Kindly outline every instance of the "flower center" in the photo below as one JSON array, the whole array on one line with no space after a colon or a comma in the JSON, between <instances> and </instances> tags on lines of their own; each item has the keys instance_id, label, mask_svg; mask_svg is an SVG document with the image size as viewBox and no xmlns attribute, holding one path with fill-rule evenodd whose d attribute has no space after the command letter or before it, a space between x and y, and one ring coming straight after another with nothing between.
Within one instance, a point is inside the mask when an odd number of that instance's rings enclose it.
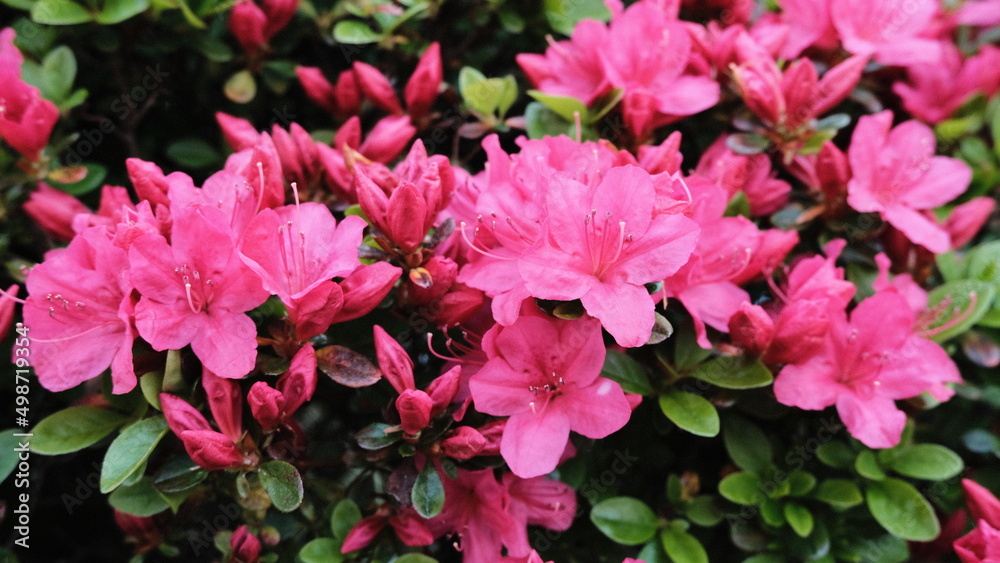
<instances>
[{"instance_id":1,"label":"flower center","mask_svg":"<svg viewBox=\"0 0 1000 563\"><path fill-rule=\"evenodd\" d=\"M187 302L192 313L197 314L203 311L214 296L214 287L211 279L203 279L199 271L190 269L185 263L179 267L174 268L174 272L184 286Z\"/></svg>"},{"instance_id":2,"label":"flower center","mask_svg":"<svg viewBox=\"0 0 1000 563\"><path fill-rule=\"evenodd\" d=\"M556 397L562 394L562 387L566 384L565 379L553 371L538 385L532 385L528 386L528 390L532 393L533 399L527 403L533 414L538 414Z\"/></svg>"},{"instance_id":3,"label":"flower center","mask_svg":"<svg viewBox=\"0 0 1000 563\"><path fill-rule=\"evenodd\" d=\"M597 211L592 209L584 218L585 227L584 240L587 250L590 255L593 272L596 277L601 278L619 258L627 244L632 242L632 235L626 232L626 221L614 221L611 212L606 212L603 216L598 217Z\"/></svg>"}]
</instances>

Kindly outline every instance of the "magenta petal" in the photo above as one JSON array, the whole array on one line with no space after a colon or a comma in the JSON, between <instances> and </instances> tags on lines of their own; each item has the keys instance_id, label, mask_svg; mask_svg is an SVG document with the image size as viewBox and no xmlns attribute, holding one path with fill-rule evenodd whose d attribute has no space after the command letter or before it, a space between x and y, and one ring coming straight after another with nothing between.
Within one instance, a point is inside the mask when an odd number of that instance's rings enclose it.
<instances>
[{"instance_id":1,"label":"magenta petal","mask_svg":"<svg viewBox=\"0 0 1000 563\"><path fill-rule=\"evenodd\" d=\"M191 343L193 350L205 367L220 377L229 378L242 378L254 368L257 353L256 328L253 321L245 314L224 314L216 316L207 316L203 324Z\"/></svg>"},{"instance_id":2,"label":"magenta petal","mask_svg":"<svg viewBox=\"0 0 1000 563\"><path fill-rule=\"evenodd\" d=\"M202 323L196 315L177 306L163 305L147 299L143 297L136 306L135 323L140 336L145 340L156 350L160 351L174 349L179 349L190 343L198 332ZM183 307L187 307L187 303L183 303Z\"/></svg>"},{"instance_id":3,"label":"magenta petal","mask_svg":"<svg viewBox=\"0 0 1000 563\"><path fill-rule=\"evenodd\" d=\"M820 354L803 363L787 365L780 372L774 382L773 387L776 399L782 404L808 410L821 410L835 403L838 396L844 392L843 387L835 381L835 368L826 354Z\"/></svg>"},{"instance_id":4,"label":"magenta petal","mask_svg":"<svg viewBox=\"0 0 1000 563\"><path fill-rule=\"evenodd\" d=\"M944 229L922 214L910 208L899 206L892 206L883 211L882 215L884 219L899 230L912 242L922 246L935 253L943 253L949 251L951 246L950 237Z\"/></svg>"},{"instance_id":5,"label":"magenta petal","mask_svg":"<svg viewBox=\"0 0 1000 563\"><path fill-rule=\"evenodd\" d=\"M961 195L967 188L972 178L972 171L969 166L959 159L944 157L932 157L930 161L930 169L921 177L919 181L900 197L899 201L910 207L917 209L926 209L942 205Z\"/></svg>"},{"instance_id":6,"label":"magenta petal","mask_svg":"<svg viewBox=\"0 0 1000 563\"><path fill-rule=\"evenodd\" d=\"M599 319L604 327L615 339L618 344L625 347L637 347L646 344L651 335L654 322L654 306L649 294L643 286L628 284L617 284L599 283L594 285L590 291L581 297L581 301L589 314Z\"/></svg>"},{"instance_id":7,"label":"magenta petal","mask_svg":"<svg viewBox=\"0 0 1000 563\"><path fill-rule=\"evenodd\" d=\"M888 448L898 444L907 418L905 414L897 408L893 400L888 398L877 395L867 399L863 399L852 393L842 393L836 401L838 413L852 436L871 448Z\"/></svg>"},{"instance_id":8,"label":"magenta petal","mask_svg":"<svg viewBox=\"0 0 1000 563\"><path fill-rule=\"evenodd\" d=\"M525 413L513 416L507 422L501 441L501 454L513 473L523 478L529 478L547 474L555 469L569 438L570 426L569 419L560 410L546 409L539 414Z\"/></svg>"},{"instance_id":9,"label":"magenta petal","mask_svg":"<svg viewBox=\"0 0 1000 563\"><path fill-rule=\"evenodd\" d=\"M600 376L593 384L566 394L560 399L560 408L572 413L570 424L571 430L589 438L600 439L624 427L631 415L631 408L619 384Z\"/></svg>"}]
</instances>

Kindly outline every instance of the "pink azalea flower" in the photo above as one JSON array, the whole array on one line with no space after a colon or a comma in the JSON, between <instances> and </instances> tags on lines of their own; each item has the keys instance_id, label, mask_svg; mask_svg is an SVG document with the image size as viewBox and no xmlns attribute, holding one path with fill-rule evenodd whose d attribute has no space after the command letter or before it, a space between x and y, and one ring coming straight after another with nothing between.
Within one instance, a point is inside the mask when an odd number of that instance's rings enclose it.
<instances>
[{"instance_id":1,"label":"pink azalea flower","mask_svg":"<svg viewBox=\"0 0 1000 563\"><path fill-rule=\"evenodd\" d=\"M189 344L207 369L222 377L241 378L253 369L257 350L256 329L252 320L244 313L264 302L268 294L261 286L261 279L241 261L223 212L213 207L176 209L173 213L173 231L170 243L160 235L145 235L135 240L129 254L131 280L142 296L136 307L136 326L141 336L157 350L178 349Z\"/></svg>"},{"instance_id":2,"label":"pink azalea flower","mask_svg":"<svg viewBox=\"0 0 1000 563\"><path fill-rule=\"evenodd\" d=\"M684 25L677 21L671 21L665 12L652 2L640 2L633 5L611 23L606 44L614 47L600 50L600 57L606 77L613 87L624 88L623 109L626 125L637 138L644 139L657 127L672 122L682 116L692 115L714 106L719 101L719 85L708 77L686 74L686 68L691 54L691 39Z\"/></svg>"},{"instance_id":3,"label":"pink azalea flower","mask_svg":"<svg viewBox=\"0 0 1000 563\"><path fill-rule=\"evenodd\" d=\"M519 544L518 522L509 512L511 500L508 492L495 477L492 469L469 471L459 469L458 479L442 478L445 491L445 504L441 513L429 521L429 526L435 537L450 533L456 534L464 562L468 563L494 561L499 559L503 546L511 547Z\"/></svg>"},{"instance_id":4,"label":"pink azalea flower","mask_svg":"<svg viewBox=\"0 0 1000 563\"><path fill-rule=\"evenodd\" d=\"M957 368L942 347L915 334L915 315L901 294L892 289L882 291L861 302L848 318L846 313L831 316L829 330L823 350L805 363L788 365L780 372L774 384L775 397L783 404L809 410L820 410L831 405L836 405L839 415L853 436L871 448L886 448L898 444L907 416L896 407L894 400L910 398L927 391L940 400L948 399L954 392L943 384L962 381Z\"/></svg>"},{"instance_id":5,"label":"pink azalea flower","mask_svg":"<svg viewBox=\"0 0 1000 563\"><path fill-rule=\"evenodd\" d=\"M509 552L513 555L532 552L526 532L528 526L541 526L558 532L568 530L574 519L577 507L576 492L568 485L559 481L539 476L524 480L511 472L502 476L502 482L507 489L511 499L509 512L520 525L516 529L525 531L519 539L520 545L508 546Z\"/></svg>"},{"instance_id":6,"label":"pink azalea flower","mask_svg":"<svg viewBox=\"0 0 1000 563\"><path fill-rule=\"evenodd\" d=\"M941 44L937 41L921 36L929 27L939 8L937 0L887 0L876 2L865 0L839 0L830 4L831 19L840 36L845 50L856 55L873 56L876 61L886 65L905 66L916 63L934 61L939 57Z\"/></svg>"},{"instance_id":7,"label":"pink azalea flower","mask_svg":"<svg viewBox=\"0 0 1000 563\"><path fill-rule=\"evenodd\" d=\"M568 441L571 430L592 438L601 438L621 428L629 419L631 411L619 384L599 376L604 360L605 352L598 323L588 318L569 321L539 316L523 316L508 328L496 327L484 335L483 346L489 360L469 382L472 396L478 411L497 416L509 416L501 442L501 453L514 473L525 478L546 474L555 468Z\"/></svg>"},{"instance_id":8,"label":"pink azalea flower","mask_svg":"<svg viewBox=\"0 0 1000 563\"><path fill-rule=\"evenodd\" d=\"M346 70L340 73L335 85L325 78L320 68L299 66L295 71L297 77L302 85L307 97L316 104L340 120L344 120L359 113L362 100L362 95L358 87L353 70Z\"/></svg>"},{"instance_id":9,"label":"pink azalea flower","mask_svg":"<svg viewBox=\"0 0 1000 563\"><path fill-rule=\"evenodd\" d=\"M764 154L740 155L733 152L726 144L726 136L720 136L703 154L694 172L714 182L726 189L727 194L731 197L742 191L749 201L751 215L756 216L769 215L777 211L786 204L792 187L786 182L775 178L772 172L770 156Z\"/></svg>"},{"instance_id":10,"label":"pink azalea flower","mask_svg":"<svg viewBox=\"0 0 1000 563\"><path fill-rule=\"evenodd\" d=\"M1000 0L969 0L963 4L958 13L957 22L962 25L969 25L987 27L1000 24Z\"/></svg>"},{"instance_id":11,"label":"pink azalea flower","mask_svg":"<svg viewBox=\"0 0 1000 563\"><path fill-rule=\"evenodd\" d=\"M811 46L815 46L823 50L833 50L838 44L838 35L830 15L830 7L833 3L828 0L780 0L779 4L782 10L781 16L788 24L788 33L786 41L781 51L781 58L790 59L797 57L802 51Z\"/></svg>"},{"instance_id":12,"label":"pink azalea flower","mask_svg":"<svg viewBox=\"0 0 1000 563\"><path fill-rule=\"evenodd\" d=\"M311 399L317 385L317 361L314 348L309 344L305 344L293 357L288 370L279 377L275 387L270 387L266 382L260 381L255 383L248 392L247 401L255 418L266 433L279 425L286 425L294 423L292 416L302 404Z\"/></svg>"},{"instance_id":13,"label":"pink azalea flower","mask_svg":"<svg viewBox=\"0 0 1000 563\"><path fill-rule=\"evenodd\" d=\"M43 386L52 391L66 390L99 375L110 366L115 393L124 393L133 389L136 381L132 360L132 344L134 340L132 287L128 278L129 261L125 251L113 245L103 229L92 229L80 234L66 248L50 251L43 262L29 271L26 283L29 295L24 306L25 325L30 327L32 363Z\"/></svg>"},{"instance_id":14,"label":"pink azalea flower","mask_svg":"<svg viewBox=\"0 0 1000 563\"><path fill-rule=\"evenodd\" d=\"M935 253L947 252L951 246L947 232L920 212L944 204L964 192L971 180L972 170L962 161L946 157L934 156L935 138L930 128L916 121L907 121L891 129L893 113L887 110L875 115L861 117L854 132L848 154L853 175L848 185L848 204L859 212L879 212L883 219L901 231L911 241Z\"/></svg>"},{"instance_id":15,"label":"pink azalea flower","mask_svg":"<svg viewBox=\"0 0 1000 563\"><path fill-rule=\"evenodd\" d=\"M343 304L343 291L332 279L349 275L360 265L357 249L361 242L365 221L358 217L348 216L339 225L326 205L311 202L260 211L251 221L240 244L240 254L247 266L259 275L266 290L280 298L287 307L290 319L296 327L297 340L305 340L325 331L330 325Z\"/></svg>"},{"instance_id":16,"label":"pink azalea flower","mask_svg":"<svg viewBox=\"0 0 1000 563\"><path fill-rule=\"evenodd\" d=\"M649 174L634 165L611 169L596 187L589 187L571 179L555 176L551 178L546 200L546 235L522 255L518 262L519 270L530 295L541 299L570 300L579 299L590 314L599 319L620 345L628 347L641 346L648 340L654 323L653 304L644 285L670 276L686 263L697 241L699 230L695 223L681 214L654 214L655 190Z\"/></svg>"},{"instance_id":17,"label":"pink azalea flower","mask_svg":"<svg viewBox=\"0 0 1000 563\"><path fill-rule=\"evenodd\" d=\"M601 64L600 54L606 49L608 32L607 28L603 23L593 20L582 20L574 29L570 41L551 42L544 55L532 54L518 54L516 60L535 87L549 95L573 97L589 106L598 98L608 92L611 88Z\"/></svg>"},{"instance_id":18,"label":"pink azalea flower","mask_svg":"<svg viewBox=\"0 0 1000 563\"><path fill-rule=\"evenodd\" d=\"M943 43L940 58L930 62L912 65L907 68L908 82L897 82L893 87L893 91L900 96L907 111L927 123L935 124L949 118L972 96L979 93L989 98L1000 89L1000 75L994 71L1000 64L1000 48L990 45L985 45L977 55L964 59L957 47L950 43Z\"/></svg>"},{"instance_id":19,"label":"pink azalea flower","mask_svg":"<svg viewBox=\"0 0 1000 563\"><path fill-rule=\"evenodd\" d=\"M50 101L42 98L38 89L21 80L21 66L23 58L19 50L13 44L15 33L13 28L0 29L0 138L29 160L36 160L42 150L47 144L53 128L59 117L58 108Z\"/></svg>"}]
</instances>

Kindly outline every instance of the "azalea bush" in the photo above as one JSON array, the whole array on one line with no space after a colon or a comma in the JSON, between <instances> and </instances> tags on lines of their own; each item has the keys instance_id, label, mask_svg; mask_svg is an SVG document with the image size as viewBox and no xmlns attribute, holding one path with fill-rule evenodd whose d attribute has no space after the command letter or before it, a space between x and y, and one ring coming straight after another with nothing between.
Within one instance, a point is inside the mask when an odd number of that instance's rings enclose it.
<instances>
[{"instance_id":1,"label":"azalea bush","mask_svg":"<svg viewBox=\"0 0 1000 563\"><path fill-rule=\"evenodd\" d=\"M1000 426L1000 246L995 211L1000 172L1000 1L778 0L328 1L4 0L0 53L0 241L5 261L0 309L8 419L0 425L2 560L400 562L817 562L996 561L1000 550Z\"/></svg>"}]
</instances>

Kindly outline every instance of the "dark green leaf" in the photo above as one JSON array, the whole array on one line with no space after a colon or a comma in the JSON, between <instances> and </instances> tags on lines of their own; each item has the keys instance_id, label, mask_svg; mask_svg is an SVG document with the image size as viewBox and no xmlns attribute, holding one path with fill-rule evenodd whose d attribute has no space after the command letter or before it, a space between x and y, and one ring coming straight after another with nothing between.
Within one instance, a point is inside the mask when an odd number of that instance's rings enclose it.
<instances>
[{"instance_id":1,"label":"dark green leaf","mask_svg":"<svg viewBox=\"0 0 1000 563\"><path fill-rule=\"evenodd\" d=\"M600 502L593 507L590 514L590 519L598 529L611 539L620 544L629 545L638 545L649 541L655 534L659 526L657 518L651 509L644 503L637 499L629 497L614 497Z\"/></svg>"},{"instance_id":2,"label":"dark green leaf","mask_svg":"<svg viewBox=\"0 0 1000 563\"><path fill-rule=\"evenodd\" d=\"M600 376L619 382L624 392L648 395L654 392L642 365L626 354L615 350L608 350Z\"/></svg>"},{"instance_id":3,"label":"dark green leaf","mask_svg":"<svg viewBox=\"0 0 1000 563\"><path fill-rule=\"evenodd\" d=\"M15 437L14 433L22 433L21 429L13 428L0 432L0 484L11 474L18 464L19 460L18 452L16 450L19 446L19 440L24 441L28 441L24 438Z\"/></svg>"},{"instance_id":4,"label":"dark green leaf","mask_svg":"<svg viewBox=\"0 0 1000 563\"><path fill-rule=\"evenodd\" d=\"M276 460L263 463L258 471L261 483L271 499L273 506L283 512L289 512L297 508L302 502L304 493L302 479L296 468L287 462Z\"/></svg>"},{"instance_id":5,"label":"dark green leaf","mask_svg":"<svg viewBox=\"0 0 1000 563\"><path fill-rule=\"evenodd\" d=\"M833 468L842 469L853 466L855 459L855 454L847 445L842 442L835 441L825 443L819 446L816 451L818 457L821 462Z\"/></svg>"},{"instance_id":6,"label":"dark green leaf","mask_svg":"<svg viewBox=\"0 0 1000 563\"><path fill-rule=\"evenodd\" d=\"M299 552L297 558L303 563L338 563L344 560L344 555L340 553L341 542L335 540L331 538L322 537L314 539L303 546Z\"/></svg>"},{"instance_id":7,"label":"dark green leaf","mask_svg":"<svg viewBox=\"0 0 1000 563\"><path fill-rule=\"evenodd\" d=\"M716 505L716 497L709 495L702 495L691 499L684 508L684 515L692 522L700 526L709 527L716 525L724 518L724 514L720 508Z\"/></svg>"},{"instance_id":8,"label":"dark green leaf","mask_svg":"<svg viewBox=\"0 0 1000 563\"><path fill-rule=\"evenodd\" d=\"M704 548L696 538L686 532L671 526L663 530L660 535L661 542L664 549L674 563L708 563L708 557Z\"/></svg>"},{"instance_id":9,"label":"dark green leaf","mask_svg":"<svg viewBox=\"0 0 1000 563\"><path fill-rule=\"evenodd\" d=\"M918 444L905 447L896 452L888 468L902 475L914 478L941 481L949 479L959 474L965 466L962 459L951 450L943 446L935 444Z\"/></svg>"},{"instance_id":10,"label":"dark green leaf","mask_svg":"<svg viewBox=\"0 0 1000 563\"><path fill-rule=\"evenodd\" d=\"M43 94L49 99L55 101L60 101L67 97L72 89L72 85L77 73L77 62L72 50L65 46L60 46L49 52L42 61Z\"/></svg>"},{"instance_id":11,"label":"dark green leaf","mask_svg":"<svg viewBox=\"0 0 1000 563\"><path fill-rule=\"evenodd\" d=\"M445 494L442 481L433 464L427 462L416 478L411 493L411 501L418 514L426 518L432 518L438 515L444 506Z\"/></svg>"},{"instance_id":12,"label":"dark green leaf","mask_svg":"<svg viewBox=\"0 0 1000 563\"><path fill-rule=\"evenodd\" d=\"M42 455L57 455L77 451L93 444L100 440L127 421L124 415L98 407L78 406L58 411L39 422L32 431L31 450Z\"/></svg>"},{"instance_id":13,"label":"dark green leaf","mask_svg":"<svg viewBox=\"0 0 1000 563\"><path fill-rule=\"evenodd\" d=\"M864 499L858 486L852 481L845 479L829 479L822 482L813 495L813 497L830 505L836 509L843 510L857 505L863 502Z\"/></svg>"},{"instance_id":14,"label":"dark green leaf","mask_svg":"<svg viewBox=\"0 0 1000 563\"><path fill-rule=\"evenodd\" d=\"M859 475L868 479L877 481L885 479L886 475L875 454L870 450L863 450L858 456L854 463L855 469Z\"/></svg>"},{"instance_id":15,"label":"dark green leaf","mask_svg":"<svg viewBox=\"0 0 1000 563\"><path fill-rule=\"evenodd\" d=\"M742 417L735 415L726 416L723 434L724 442L727 452L734 463L741 468L761 476L768 474L772 467L772 450L770 442L759 427Z\"/></svg>"},{"instance_id":16,"label":"dark green leaf","mask_svg":"<svg viewBox=\"0 0 1000 563\"><path fill-rule=\"evenodd\" d=\"M349 531L363 518L360 509L353 500L346 498L337 503L331 515L331 530L335 538L340 539L342 542L346 537Z\"/></svg>"},{"instance_id":17,"label":"dark green leaf","mask_svg":"<svg viewBox=\"0 0 1000 563\"><path fill-rule=\"evenodd\" d=\"M360 446L364 449L371 450L375 450L383 448L393 444L400 440L401 436L401 432L397 431L390 434L386 434L386 430L392 426L384 423L374 423L359 431L355 436Z\"/></svg>"},{"instance_id":18,"label":"dark green leaf","mask_svg":"<svg viewBox=\"0 0 1000 563\"><path fill-rule=\"evenodd\" d=\"M108 503L117 510L136 516L144 517L156 514L170 507L166 499L156 488L148 477L144 477L134 484L126 486L121 486L114 490L108 498Z\"/></svg>"},{"instance_id":19,"label":"dark green leaf","mask_svg":"<svg viewBox=\"0 0 1000 563\"><path fill-rule=\"evenodd\" d=\"M878 523L895 536L909 541L931 541L941 532L939 522L931 506L925 498L910 484L894 478L888 478L882 481L870 483L866 493L867 506Z\"/></svg>"},{"instance_id":20,"label":"dark green leaf","mask_svg":"<svg viewBox=\"0 0 1000 563\"><path fill-rule=\"evenodd\" d=\"M107 493L113 490L121 484L137 469L144 464L159 442L169 429L164 416L155 416L137 422L125 428L121 433L111 444L106 452L102 466L100 482L100 489L102 493Z\"/></svg>"},{"instance_id":21,"label":"dark green leaf","mask_svg":"<svg viewBox=\"0 0 1000 563\"><path fill-rule=\"evenodd\" d=\"M101 24L108 25L119 23L143 12L149 8L150 4L150 0L105 0L103 9L96 15L96 21Z\"/></svg>"},{"instance_id":22,"label":"dark green leaf","mask_svg":"<svg viewBox=\"0 0 1000 563\"><path fill-rule=\"evenodd\" d=\"M86 173L79 181L66 183L55 180L50 176L49 180L51 185L69 194L78 196L88 193L101 186L107 174L107 170L103 165L94 163L86 163L81 165L86 169Z\"/></svg>"},{"instance_id":23,"label":"dark green leaf","mask_svg":"<svg viewBox=\"0 0 1000 563\"><path fill-rule=\"evenodd\" d=\"M71 25L91 21L93 16L86 8L70 0L38 0L31 8L31 18L35 23L50 25Z\"/></svg>"},{"instance_id":24,"label":"dark green leaf","mask_svg":"<svg viewBox=\"0 0 1000 563\"><path fill-rule=\"evenodd\" d=\"M659 397L659 404L663 413L680 428L696 435L707 437L716 436L719 432L720 421L718 413L713 405L705 398L695 394L672 390Z\"/></svg>"},{"instance_id":25,"label":"dark green leaf","mask_svg":"<svg viewBox=\"0 0 1000 563\"><path fill-rule=\"evenodd\" d=\"M713 384L719 387L730 389L748 389L766 386L772 383L773 375L763 363L756 359L739 356L721 356L702 364L689 373L690 376Z\"/></svg>"},{"instance_id":26,"label":"dark green leaf","mask_svg":"<svg viewBox=\"0 0 1000 563\"><path fill-rule=\"evenodd\" d=\"M788 475L789 490L789 494L793 496L803 496L810 492L816 485L816 478L810 473L803 471L795 471Z\"/></svg>"},{"instance_id":27,"label":"dark green leaf","mask_svg":"<svg viewBox=\"0 0 1000 563\"><path fill-rule=\"evenodd\" d=\"M159 490L165 493L174 493L188 490L204 481L209 472L186 457L178 457L159 468L153 476L153 482Z\"/></svg>"},{"instance_id":28,"label":"dark green leaf","mask_svg":"<svg viewBox=\"0 0 1000 563\"><path fill-rule=\"evenodd\" d=\"M198 169L211 166L221 161L221 156L216 149L203 140L195 138L189 138L176 141L170 144L166 150L168 157L180 166Z\"/></svg>"},{"instance_id":29,"label":"dark green leaf","mask_svg":"<svg viewBox=\"0 0 1000 563\"><path fill-rule=\"evenodd\" d=\"M760 487L761 483L757 476L748 472L736 472L728 475L722 479L719 484L719 493L725 498L735 503L745 505L755 505L760 503L764 497Z\"/></svg>"}]
</instances>

